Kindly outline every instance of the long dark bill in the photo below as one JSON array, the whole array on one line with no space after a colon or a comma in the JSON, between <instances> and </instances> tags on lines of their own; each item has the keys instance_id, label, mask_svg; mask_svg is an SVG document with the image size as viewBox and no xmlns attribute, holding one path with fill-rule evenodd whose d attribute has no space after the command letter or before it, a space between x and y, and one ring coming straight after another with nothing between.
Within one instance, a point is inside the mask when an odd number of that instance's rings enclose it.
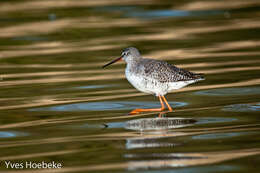
<instances>
[{"instance_id":1,"label":"long dark bill","mask_svg":"<svg viewBox=\"0 0 260 173\"><path fill-rule=\"evenodd\" d=\"M104 68L122 59L122 57L120 57L108 63L101 67Z\"/></svg>"}]
</instances>

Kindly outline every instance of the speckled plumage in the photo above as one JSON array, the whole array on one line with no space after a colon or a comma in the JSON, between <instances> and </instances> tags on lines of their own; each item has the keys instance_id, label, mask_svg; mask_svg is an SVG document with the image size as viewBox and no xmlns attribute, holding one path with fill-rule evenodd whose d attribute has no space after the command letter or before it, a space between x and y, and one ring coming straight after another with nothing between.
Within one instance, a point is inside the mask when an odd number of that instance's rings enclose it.
<instances>
[{"instance_id":1,"label":"speckled plumage","mask_svg":"<svg viewBox=\"0 0 260 173\"><path fill-rule=\"evenodd\" d=\"M144 69L144 72L143 70L142 75L147 76L149 76L160 82L164 83L167 82L172 82L185 81L194 80L202 78L202 76L201 75L190 72L184 69L179 68L164 61L149 59L142 58L138 64L137 67L139 69Z\"/></svg>"},{"instance_id":2,"label":"speckled plumage","mask_svg":"<svg viewBox=\"0 0 260 173\"><path fill-rule=\"evenodd\" d=\"M182 88L187 85L204 79L201 74L192 73L184 69L179 68L168 63L164 61L157 60L145 58L142 58L139 52L136 48L130 47L131 48L124 49L122 53L122 58L126 61L127 65L125 72L126 77L131 84L137 89L143 92L162 96L173 90Z\"/></svg>"}]
</instances>

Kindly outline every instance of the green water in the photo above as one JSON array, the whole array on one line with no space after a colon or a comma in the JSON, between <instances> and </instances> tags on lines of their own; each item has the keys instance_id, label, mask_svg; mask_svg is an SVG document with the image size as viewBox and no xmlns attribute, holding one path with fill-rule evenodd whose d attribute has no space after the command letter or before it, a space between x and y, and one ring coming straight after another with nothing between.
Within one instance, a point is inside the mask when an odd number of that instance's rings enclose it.
<instances>
[{"instance_id":1,"label":"green water","mask_svg":"<svg viewBox=\"0 0 260 173\"><path fill-rule=\"evenodd\" d=\"M17 171L26 172L130 172L141 173L174 172L179 173L198 172L202 173L211 172L260 172L259 160L260 148L260 122L259 118L260 104L260 48L260 12L260 2L256 0L248 1L177 1L131 1L105 0L95 1L85 0L77 1L61 0L9 1L5 0L0 2L0 78L0 171L7 173ZM131 86L124 77L124 62L115 64L105 69L100 68L106 63L120 55L122 49L133 45L140 50L143 56L163 60L194 72L205 73L206 80L197 83L167 95L167 99L175 111L170 112L127 115L131 110L137 108L151 108L160 106L159 100L153 96L140 93ZM6 168L7 161L25 166L26 162L38 163L45 162L61 163L62 168L50 169Z\"/></svg>"}]
</instances>

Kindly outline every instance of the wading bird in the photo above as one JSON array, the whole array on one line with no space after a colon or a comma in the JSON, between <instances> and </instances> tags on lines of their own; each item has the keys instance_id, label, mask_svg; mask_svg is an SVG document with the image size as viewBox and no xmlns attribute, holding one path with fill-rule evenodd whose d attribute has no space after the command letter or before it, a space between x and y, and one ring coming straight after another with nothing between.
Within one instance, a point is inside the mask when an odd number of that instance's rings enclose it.
<instances>
[{"instance_id":1,"label":"wading bird","mask_svg":"<svg viewBox=\"0 0 260 173\"><path fill-rule=\"evenodd\" d=\"M124 49L120 57L110 62L103 66L104 68L120 60L124 60L127 63L125 71L125 75L128 81L138 90L145 93L153 94L159 98L161 104L161 108L145 109L136 109L130 112L130 114L136 114L141 112L156 111L160 111L165 110L164 101L170 111L173 111L171 107L167 101L164 95L173 90L176 90L184 87L188 85L204 79L202 74L193 73L181 68L179 68L164 61L157 60L145 58L142 57L137 48L130 47Z\"/></svg>"}]
</instances>

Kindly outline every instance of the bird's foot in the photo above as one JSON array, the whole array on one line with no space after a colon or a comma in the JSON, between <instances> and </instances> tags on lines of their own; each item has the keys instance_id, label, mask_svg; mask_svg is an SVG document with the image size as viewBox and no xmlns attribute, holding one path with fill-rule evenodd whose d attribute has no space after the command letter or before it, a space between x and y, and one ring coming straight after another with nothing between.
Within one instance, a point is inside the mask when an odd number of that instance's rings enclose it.
<instances>
[{"instance_id":1,"label":"bird's foot","mask_svg":"<svg viewBox=\"0 0 260 173\"><path fill-rule=\"evenodd\" d=\"M134 115L139 113L141 113L135 110L133 110L129 113L127 114L130 115Z\"/></svg>"},{"instance_id":2,"label":"bird's foot","mask_svg":"<svg viewBox=\"0 0 260 173\"><path fill-rule=\"evenodd\" d=\"M165 109L158 108L154 108L156 109L135 109L130 112L129 115L133 115L138 114L142 112L160 112L164 110ZM171 108L167 111L165 112L173 112L173 109Z\"/></svg>"},{"instance_id":3,"label":"bird's foot","mask_svg":"<svg viewBox=\"0 0 260 173\"><path fill-rule=\"evenodd\" d=\"M165 109L163 108L156 108L152 109L135 109L128 114L133 115L143 112L159 112Z\"/></svg>"}]
</instances>

